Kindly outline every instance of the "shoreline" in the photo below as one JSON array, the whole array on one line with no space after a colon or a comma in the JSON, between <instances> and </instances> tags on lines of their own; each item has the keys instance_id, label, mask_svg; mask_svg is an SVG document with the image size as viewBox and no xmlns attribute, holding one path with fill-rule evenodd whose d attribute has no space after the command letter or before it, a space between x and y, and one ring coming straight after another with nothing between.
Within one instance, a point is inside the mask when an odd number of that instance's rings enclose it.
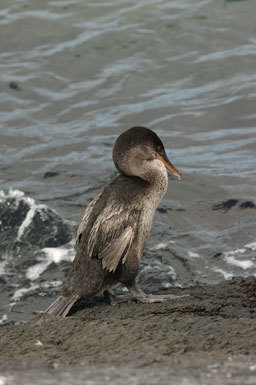
<instances>
[{"instance_id":1,"label":"shoreline","mask_svg":"<svg viewBox=\"0 0 256 385\"><path fill-rule=\"evenodd\" d=\"M202 286L183 289L176 288L168 291L177 294L189 294L189 296L163 303L149 304L138 303L134 300L111 306L101 297L76 304L70 316L63 318L55 317L44 314L24 324L0 328L0 362L16 360L26 360L48 364L80 365L87 364L98 364L121 365L143 359L144 365L148 365L155 361L160 363L173 356L187 354L209 354L215 358L222 355L256 355L256 346L255 342L256 330L256 280L253 276L246 278L234 278L214 286Z\"/></svg>"},{"instance_id":2,"label":"shoreline","mask_svg":"<svg viewBox=\"0 0 256 385\"><path fill-rule=\"evenodd\" d=\"M214 286L204 286L167 290L175 294L189 294L189 296L165 303L145 304L132 301L111 306L101 297L75 305L70 317L60 318L44 314L24 324L0 328L0 378L3 384L19 385L23 383L37 385L48 382L54 385L86 384L90 385L107 384L120 385L145 383L149 384L176 385L180 384L189 385L250 385L256 383L256 346L255 342L256 330L255 320L256 316L256 280L253 276L246 278L234 278Z\"/></svg>"},{"instance_id":3,"label":"shoreline","mask_svg":"<svg viewBox=\"0 0 256 385\"><path fill-rule=\"evenodd\" d=\"M208 354L193 354L185 353L185 354L168 357L165 362L152 361L149 366L142 360L130 362L122 365L112 365L100 364L88 365L88 364L72 366L52 364L54 365L48 365L32 362L24 361L20 362L0 363L0 378L3 384L7 384L18 385L22 384L31 385L38 385L48 383L52 385L68 385L72 384L81 385L103 384L124 385L130 384L133 385L144 384L181 385L251 385L255 384L256 376L256 356L243 356L245 355L234 356L222 355L217 357L213 357Z\"/></svg>"}]
</instances>

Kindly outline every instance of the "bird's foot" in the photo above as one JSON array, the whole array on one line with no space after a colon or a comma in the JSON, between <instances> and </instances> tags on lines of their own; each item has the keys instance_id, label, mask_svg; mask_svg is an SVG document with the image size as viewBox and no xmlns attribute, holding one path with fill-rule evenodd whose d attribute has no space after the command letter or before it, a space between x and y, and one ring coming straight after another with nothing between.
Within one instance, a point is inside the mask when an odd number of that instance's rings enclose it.
<instances>
[{"instance_id":1,"label":"bird's foot","mask_svg":"<svg viewBox=\"0 0 256 385\"><path fill-rule=\"evenodd\" d=\"M150 303L165 302L169 300L178 299L189 296L190 295L184 294L186 295L175 295L171 294L161 295L153 295L144 293L138 286L135 282L133 285L127 287L130 292L134 298L135 298L139 301L145 303Z\"/></svg>"},{"instance_id":2,"label":"bird's foot","mask_svg":"<svg viewBox=\"0 0 256 385\"><path fill-rule=\"evenodd\" d=\"M127 301L133 298L133 296L132 294L118 295L120 296L115 295L108 290L105 290L103 293L105 297L109 302L111 305L115 305L119 303Z\"/></svg>"}]
</instances>

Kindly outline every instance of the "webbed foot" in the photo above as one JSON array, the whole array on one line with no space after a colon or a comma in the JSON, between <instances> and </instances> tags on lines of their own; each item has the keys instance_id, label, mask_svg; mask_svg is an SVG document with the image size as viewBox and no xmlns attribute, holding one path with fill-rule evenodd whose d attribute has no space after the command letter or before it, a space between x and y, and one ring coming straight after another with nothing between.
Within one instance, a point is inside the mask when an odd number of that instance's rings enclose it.
<instances>
[{"instance_id":1,"label":"webbed foot","mask_svg":"<svg viewBox=\"0 0 256 385\"><path fill-rule=\"evenodd\" d=\"M178 299L189 296L188 294L180 295L167 294L165 295L157 295L147 294L140 289L136 283L132 284L134 285L128 286L127 284L127 287L130 292L134 298L143 303L150 303L165 302L169 300Z\"/></svg>"},{"instance_id":2,"label":"webbed foot","mask_svg":"<svg viewBox=\"0 0 256 385\"><path fill-rule=\"evenodd\" d=\"M108 290L105 290L103 293L105 298L108 300L111 305L115 305L119 303L127 301L133 298L133 296L132 294L118 295L118 296L114 294Z\"/></svg>"}]
</instances>

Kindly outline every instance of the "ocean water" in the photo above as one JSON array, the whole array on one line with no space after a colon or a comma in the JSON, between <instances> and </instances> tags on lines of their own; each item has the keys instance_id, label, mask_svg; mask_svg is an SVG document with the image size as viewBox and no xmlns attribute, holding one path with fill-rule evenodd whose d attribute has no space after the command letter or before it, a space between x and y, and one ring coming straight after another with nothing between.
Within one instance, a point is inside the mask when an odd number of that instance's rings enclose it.
<instances>
[{"instance_id":1,"label":"ocean water","mask_svg":"<svg viewBox=\"0 0 256 385\"><path fill-rule=\"evenodd\" d=\"M71 0L41 2L37 0L2 0L0 6L0 282L0 324L5 325L24 321L44 310L60 291L62 283L75 254L75 232L87 204L116 174L111 156L113 142L120 133L132 126L143 125L156 131L164 142L168 156L184 176L180 182L170 176L168 190L156 213L150 238L142 258L139 282L146 291L201 284L213 284L238 275L256 275L256 111L256 81L255 62L256 56L255 1L209 0L187 0L171 1L131 0L93 1Z\"/></svg>"}]
</instances>

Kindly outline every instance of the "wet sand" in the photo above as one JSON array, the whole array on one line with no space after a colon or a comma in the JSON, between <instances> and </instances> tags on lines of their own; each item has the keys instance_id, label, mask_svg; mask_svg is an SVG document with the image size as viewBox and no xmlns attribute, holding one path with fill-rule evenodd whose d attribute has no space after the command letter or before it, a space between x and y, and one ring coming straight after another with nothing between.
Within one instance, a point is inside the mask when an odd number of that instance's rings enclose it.
<instances>
[{"instance_id":1,"label":"wet sand","mask_svg":"<svg viewBox=\"0 0 256 385\"><path fill-rule=\"evenodd\" d=\"M128 302L112 306L100 297L85 303L78 303L69 317L63 319L44 315L36 318L25 324L12 327L1 327L0 332L0 358L2 373L13 371L14 367L19 370L29 367L37 367L45 373L51 369L63 374L67 369L63 365L78 365L76 375L87 370L89 378L100 378L104 373L114 379L131 374L146 379L150 374L171 379L188 378L200 381L215 377L219 380L215 383L247 384L256 382L256 280L252 277L247 278L236 278L214 286L204 286L193 288L167 290L173 293L190 295L171 302L155 304L142 304L132 300Z\"/></svg>"}]
</instances>

